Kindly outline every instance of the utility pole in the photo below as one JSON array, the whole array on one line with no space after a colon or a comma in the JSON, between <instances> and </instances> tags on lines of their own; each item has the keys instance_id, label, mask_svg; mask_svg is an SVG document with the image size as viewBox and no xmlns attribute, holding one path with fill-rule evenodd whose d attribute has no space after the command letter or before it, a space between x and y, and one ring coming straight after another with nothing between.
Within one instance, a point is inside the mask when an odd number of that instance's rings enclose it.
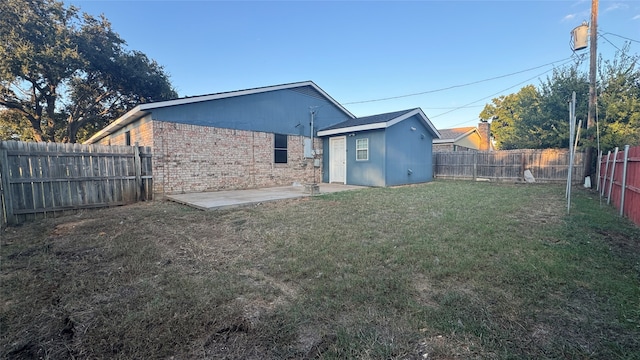
<instances>
[{"instance_id":1,"label":"utility pole","mask_svg":"<svg viewBox=\"0 0 640 360\"><path fill-rule=\"evenodd\" d=\"M595 124L596 100L597 100L596 85L597 61L597 29L598 7L598 0L592 0L591 9L590 36L590 55L589 78L590 83L589 88L588 116L587 123L587 129L592 128ZM590 146L585 149L584 176L586 177L592 175L592 169L591 165L593 148ZM594 139L592 135L590 139Z\"/></svg>"},{"instance_id":2,"label":"utility pole","mask_svg":"<svg viewBox=\"0 0 640 360\"><path fill-rule=\"evenodd\" d=\"M595 124L596 89L597 55L597 28L598 6L598 0L592 0L591 11L590 41L590 56L589 79L590 83L589 92L588 121L587 128L592 128Z\"/></svg>"}]
</instances>

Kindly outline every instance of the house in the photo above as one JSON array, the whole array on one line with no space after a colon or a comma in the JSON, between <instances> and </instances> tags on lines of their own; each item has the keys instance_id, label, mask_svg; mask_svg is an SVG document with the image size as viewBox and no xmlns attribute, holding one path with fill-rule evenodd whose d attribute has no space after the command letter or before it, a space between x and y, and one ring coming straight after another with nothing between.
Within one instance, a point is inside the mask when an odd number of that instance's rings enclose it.
<instances>
[{"instance_id":1,"label":"house","mask_svg":"<svg viewBox=\"0 0 640 360\"><path fill-rule=\"evenodd\" d=\"M347 120L320 130L317 135L322 138L323 149L327 149L323 154L323 163L327 165L323 174L323 182L335 182L353 185L380 186L390 186L424 182L432 180L432 141L440 137L439 133L420 108L412 109Z\"/></svg>"},{"instance_id":2,"label":"house","mask_svg":"<svg viewBox=\"0 0 640 360\"><path fill-rule=\"evenodd\" d=\"M384 186L431 180L431 140L439 134L424 114L419 109L358 119L312 81L292 83L191 97L138 105L87 140L88 144L130 145L149 146L152 151L153 190L156 195L290 185L294 183L341 182L351 184ZM345 164L344 168L336 167L339 138L346 138L343 153ZM358 139L359 158L345 155L355 153L356 139ZM322 138L318 137L318 128L323 130ZM332 146L333 152L322 152ZM339 171L345 171L341 178L337 175ZM344 134L358 135L350 138Z\"/></svg>"},{"instance_id":3,"label":"house","mask_svg":"<svg viewBox=\"0 0 640 360\"><path fill-rule=\"evenodd\" d=\"M433 151L467 151L474 150L478 151L493 150L490 137L490 124L487 122L480 122L478 127L463 127L447 129L440 129L441 138L433 140Z\"/></svg>"},{"instance_id":4,"label":"house","mask_svg":"<svg viewBox=\"0 0 640 360\"><path fill-rule=\"evenodd\" d=\"M168 194L290 185L294 182L315 182L313 177L320 179L321 165L313 159L321 155L321 142L315 138L315 146L310 142L313 122L313 130L354 118L352 114L311 81L302 82L198 96L138 105L87 140L86 143L151 146L153 154L153 186L155 194Z\"/></svg>"}]
</instances>

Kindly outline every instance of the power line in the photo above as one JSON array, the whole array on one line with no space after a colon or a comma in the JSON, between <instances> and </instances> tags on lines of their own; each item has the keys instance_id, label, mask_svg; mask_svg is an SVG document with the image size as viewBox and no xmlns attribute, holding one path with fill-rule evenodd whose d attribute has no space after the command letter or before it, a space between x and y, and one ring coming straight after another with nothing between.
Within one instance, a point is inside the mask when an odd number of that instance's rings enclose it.
<instances>
[{"instance_id":1,"label":"power line","mask_svg":"<svg viewBox=\"0 0 640 360\"><path fill-rule=\"evenodd\" d=\"M443 110L452 109L456 108L457 109L461 108L461 107L420 107L424 110ZM471 106L466 106L462 107L463 108L475 108L485 106L483 105L469 105Z\"/></svg>"},{"instance_id":2,"label":"power line","mask_svg":"<svg viewBox=\"0 0 640 360\"><path fill-rule=\"evenodd\" d=\"M478 121L478 120L479 119L476 118L472 119L462 122L453 125L449 125L452 126L449 128L454 128L459 126L465 124L469 123L474 122L474 123Z\"/></svg>"},{"instance_id":3,"label":"power line","mask_svg":"<svg viewBox=\"0 0 640 360\"><path fill-rule=\"evenodd\" d=\"M463 84L455 85L443 88L408 94L390 97L375 99L359 101L343 103L343 105L348 105L383 101L420 95L438 92L449 90L451 89L463 87L494 80L503 78L515 75L534 70L551 65L555 65L557 62L561 62L566 60L571 59L571 57L559 60L523 70L507 74L485 79Z\"/></svg>"},{"instance_id":4,"label":"power line","mask_svg":"<svg viewBox=\"0 0 640 360\"><path fill-rule=\"evenodd\" d=\"M468 106L495 96L500 94L515 87L516 87L541 76L548 72L554 70L552 69L543 72L531 78L525 80L519 83L502 90L496 93L472 102L466 104L461 106L434 116L431 116L430 119L444 115L460 109L466 106ZM561 66L566 64L572 61L571 57L570 60L560 65Z\"/></svg>"},{"instance_id":5,"label":"power line","mask_svg":"<svg viewBox=\"0 0 640 360\"><path fill-rule=\"evenodd\" d=\"M623 36L615 34L608 32L604 33L600 33L600 35L611 35L622 38L623 39L633 42L640 43L640 41L638 40L633 39Z\"/></svg>"},{"instance_id":6,"label":"power line","mask_svg":"<svg viewBox=\"0 0 640 360\"><path fill-rule=\"evenodd\" d=\"M599 37L603 39L608 42L608 43L619 51L621 51L621 49L614 44L602 34L599 34Z\"/></svg>"}]
</instances>

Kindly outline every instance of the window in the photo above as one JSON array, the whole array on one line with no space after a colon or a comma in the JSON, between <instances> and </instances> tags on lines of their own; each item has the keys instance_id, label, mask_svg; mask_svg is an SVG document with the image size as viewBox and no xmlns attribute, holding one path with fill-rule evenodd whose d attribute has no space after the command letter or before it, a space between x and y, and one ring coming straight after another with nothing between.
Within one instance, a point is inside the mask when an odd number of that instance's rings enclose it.
<instances>
[{"instance_id":1,"label":"window","mask_svg":"<svg viewBox=\"0 0 640 360\"><path fill-rule=\"evenodd\" d=\"M287 163L287 135L281 134L274 134L274 163Z\"/></svg>"},{"instance_id":2,"label":"window","mask_svg":"<svg viewBox=\"0 0 640 360\"><path fill-rule=\"evenodd\" d=\"M131 144L131 135L130 131L126 131L128 132L125 132L125 145L130 146Z\"/></svg>"},{"instance_id":3,"label":"window","mask_svg":"<svg viewBox=\"0 0 640 360\"><path fill-rule=\"evenodd\" d=\"M364 138L362 139L356 139L356 160L359 161L367 161L368 159L368 138Z\"/></svg>"}]
</instances>

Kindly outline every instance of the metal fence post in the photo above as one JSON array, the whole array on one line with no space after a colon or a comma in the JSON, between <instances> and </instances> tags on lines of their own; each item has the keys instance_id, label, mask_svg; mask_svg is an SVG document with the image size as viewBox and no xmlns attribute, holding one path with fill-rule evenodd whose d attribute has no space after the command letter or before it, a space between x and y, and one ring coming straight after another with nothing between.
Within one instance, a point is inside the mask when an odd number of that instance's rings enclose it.
<instances>
[{"instance_id":1,"label":"metal fence post","mask_svg":"<svg viewBox=\"0 0 640 360\"><path fill-rule=\"evenodd\" d=\"M611 197L614 179L615 170L617 158L618 151L618 147L614 148L614 153L612 163L610 181L609 185L609 189L607 199L607 204L610 204Z\"/></svg>"},{"instance_id":2,"label":"metal fence post","mask_svg":"<svg viewBox=\"0 0 640 360\"><path fill-rule=\"evenodd\" d=\"M609 166L609 162L611 154L611 150L609 150L607 156L607 158L605 166L605 170L603 174L602 180L602 184L600 194L602 197L603 195L604 197L607 178L607 177Z\"/></svg>"},{"instance_id":3,"label":"metal fence post","mask_svg":"<svg viewBox=\"0 0 640 360\"><path fill-rule=\"evenodd\" d=\"M626 189L626 185L627 171L628 161L629 145L625 145L624 152L623 168L622 181L621 193L620 204L620 210L619 212L620 216L624 216L624 205Z\"/></svg>"},{"instance_id":4,"label":"metal fence post","mask_svg":"<svg viewBox=\"0 0 640 360\"><path fill-rule=\"evenodd\" d=\"M600 150L598 156L598 162L596 172L596 176L597 180L596 189L599 193L600 189L600 187L601 165L603 152L604 151Z\"/></svg>"}]
</instances>

